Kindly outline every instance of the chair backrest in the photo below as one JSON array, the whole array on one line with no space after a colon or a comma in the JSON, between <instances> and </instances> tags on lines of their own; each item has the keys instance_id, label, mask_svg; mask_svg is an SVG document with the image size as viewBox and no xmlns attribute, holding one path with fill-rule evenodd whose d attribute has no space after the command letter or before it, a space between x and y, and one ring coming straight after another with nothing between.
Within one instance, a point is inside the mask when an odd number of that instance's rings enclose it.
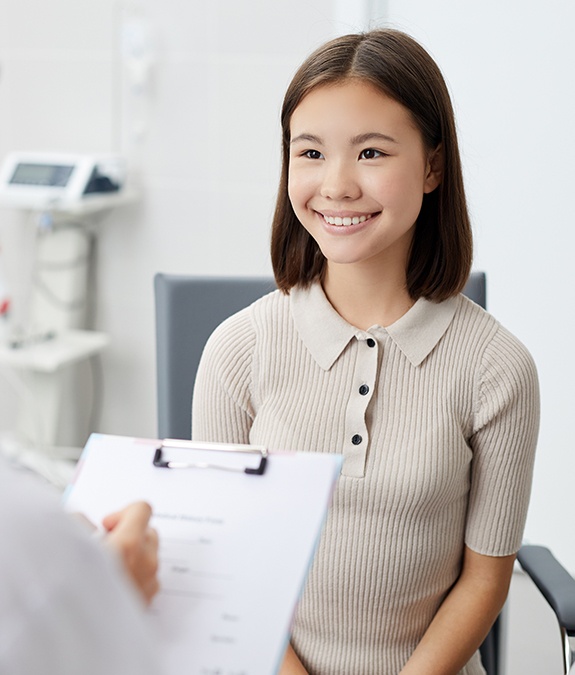
<instances>
[{"instance_id":1,"label":"chair backrest","mask_svg":"<svg viewBox=\"0 0 575 675\"><path fill-rule=\"evenodd\" d=\"M486 309L487 292L486 289L486 276L485 272L479 271L475 271L471 273L463 292L463 294L468 297L483 308Z\"/></svg>"},{"instance_id":2,"label":"chair backrest","mask_svg":"<svg viewBox=\"0 0 575 675\"><path fill-rule=\"evenodd\" d=\"M154 278L156 325L157 406L159 438L176 438L189 439L191 434L191 401L196 372L204 346L211 332L226 318L277 287L271 277L209 277L165 274L159 273ZM486 298L486 281L484 272L473 272L464 290L466 295L485 308Z\"/></svg>"},{"instance_id":3,"label":"chair backrest","mask_svg":"<svg viewBox=\"0 0 575 675\"><path fill-rule=\"evenodd\" d=\"M158 273L154 280L156 320L156 347L158 438L190 439L191 433L191 401L196 372L204 346L210 334L224 319L276 288L274 281L271 277L208 277L164 274ZM488 675L499 675L498 658L500 647L499 619L481 648L482 658ZM482 307L486 308L486 276L484 272L473 272L463 292Z\"/></svg>"},{"instance_id":4,"label":"chair backrest","mask_svg":"<svg viewBox=\"0 0 575 675\"><path fill-rule=\"evenodd\" d=\"M262 296L276 288L274 280L270 277L259 278L237 277L207 277L163 274L158 273L154 280L156 320L156 358L158 433L160 438L172 438L189 439L191 435L191 401L196 372L205 343L212 332L222 321Z\"/></svg>"}]
</instances>

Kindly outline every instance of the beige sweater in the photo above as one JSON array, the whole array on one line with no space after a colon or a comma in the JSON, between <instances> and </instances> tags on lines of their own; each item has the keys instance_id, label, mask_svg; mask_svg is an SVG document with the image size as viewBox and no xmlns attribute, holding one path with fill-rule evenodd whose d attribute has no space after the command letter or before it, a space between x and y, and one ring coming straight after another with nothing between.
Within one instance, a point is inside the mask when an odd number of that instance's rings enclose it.
<instances>
[{"instance_id":1,"label":"beige sweater","mask_svg":"<svg viewBox=\"0 0 575 675\"><path fill-rule=\"evenodd\" d=\"M508 555L519 549L527 510L538 424L538 386L534 363L525 348L490 315L461 295L437 305L422 299L393 326L362 331L346 323L329 304L319 284L306 291L294 288L289 296L274 292L224 322L209 339L197 376L193 408L193 439L261 444L273 449L342 453L345 461L325 528L293 626L292 643L312 675L396 675L408 659L460 571L464 544L483 555ZM476 654L461 675L478 675L484 672Z\"/></svg>"}]
</instances>

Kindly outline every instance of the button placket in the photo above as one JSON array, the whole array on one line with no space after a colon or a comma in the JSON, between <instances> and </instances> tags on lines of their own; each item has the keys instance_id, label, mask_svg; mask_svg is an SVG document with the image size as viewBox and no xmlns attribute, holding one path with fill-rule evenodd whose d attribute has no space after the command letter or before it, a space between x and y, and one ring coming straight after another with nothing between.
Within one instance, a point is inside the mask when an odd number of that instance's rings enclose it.
<instances>
[{"instance_id":1,"label":"button placket","mask_svg":"<svg viewBox=\"0 0 575 675\"><path fill-rule=\"evenodd\" d=\"M352 378L351 389L346 414L346 424L344 444L344 456L343 475L362 478L365 474L365 466L369 441L369 431L366 425L366 412L374 390L377 371L379 344L368 334L364 336L359 336L356 345L357 349L354 372Z\"/></svg>"}]
</instances>

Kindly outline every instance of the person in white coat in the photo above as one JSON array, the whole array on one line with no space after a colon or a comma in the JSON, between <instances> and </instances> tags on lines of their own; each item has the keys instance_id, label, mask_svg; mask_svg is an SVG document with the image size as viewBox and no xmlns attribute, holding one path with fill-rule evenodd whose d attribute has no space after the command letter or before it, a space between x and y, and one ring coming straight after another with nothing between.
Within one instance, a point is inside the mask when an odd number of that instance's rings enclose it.
<instances>
[{"instance_id":1,"label":"person in white coat","mask_svg":"<svg viewBox=\"0 0 575 675\"><path fill-rule=\"evenodd\" d=\"M103 524L107 534L99 541L79 519L62 511L58 496L33 477L0 460L0 672L5 675L156 675L160 672L158 651L144 609L158 590L158 540L156 532L148 525L152 510L144 502L132 504L122 511L107 517Z\"/></svg>"}]
</instances>

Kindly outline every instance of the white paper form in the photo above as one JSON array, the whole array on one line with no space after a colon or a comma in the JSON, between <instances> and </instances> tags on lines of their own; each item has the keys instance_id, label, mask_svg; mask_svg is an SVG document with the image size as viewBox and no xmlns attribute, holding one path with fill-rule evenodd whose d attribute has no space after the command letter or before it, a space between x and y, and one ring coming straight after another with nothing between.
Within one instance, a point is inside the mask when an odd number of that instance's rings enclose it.
<instances>
[{"instance_id":1,"label":"white paper form","mask_svg":"<svg viewBox=\"0 0 575 675\"><path fill-rule=\"evenodd\" d=\"M136 500L148 500L154 511L152 523L160 535L160 591L150 610L164 647L167 672L171 675L272 675L278 671L287 642L293 611L303 586L322 527L330 497L341 466L341 456L310 453L270 454L264 475L249 475L214 469L170 469L154 467L152 461L159 441L93 434L85 447L74 479L65 496L66 508L84 513L93 523L100 523L104 516ZM258 466L258 456L207 452L191 449L167 449L168 459L187 462L207 461L228 466Z\"/></svg>"}]
</instances>

